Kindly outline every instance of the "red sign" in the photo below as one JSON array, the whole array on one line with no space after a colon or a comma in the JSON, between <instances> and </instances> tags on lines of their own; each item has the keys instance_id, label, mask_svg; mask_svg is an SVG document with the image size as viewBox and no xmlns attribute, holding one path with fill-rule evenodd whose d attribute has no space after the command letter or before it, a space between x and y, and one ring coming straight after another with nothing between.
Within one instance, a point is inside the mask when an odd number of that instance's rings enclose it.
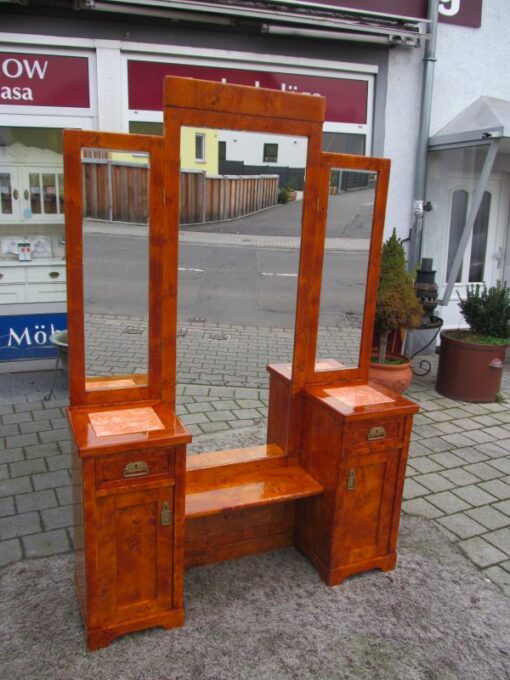
<instances>
[{"instance_id":1,"label":"red sign","mask_svg":"<svg viewBox=\"0 0 510 680\"><path fill-rule=\"evenodd\" d=\"M308 0L308 2L331 5L339 9L346 8L392 15L423 19L427 17L428 0ZM481 24L482 8L482 0L439 0L439 20L443 22L479 28Z\"/></svg>"},{"instance_id":2,"label":"red sign","mask_svg":"<svg viewBox=\"0 0 510 680\"><path fill-rule=\"evenodd\" d=\"M73 57L38 54L8 53L1 52L0 57L0 105L44 106L86 108L90 107L88 68L88 59L84 57Z\"/></svg>"},{"instance_id":3,"label":"red sign","mask_svg":"<svg viewBox=\"0 0 510 680\"><path fill-rule=\"evenodd\" d=\"M196 66L189 66L155 62L129 60L128 64L129 106L130 110L163 110L163 78L167 75L187 77L301 93L318 94L326 97L326 121L365 124L367 120L368 82L364 80L299 75L280 73Z\"/></svg>"}]
</instances>

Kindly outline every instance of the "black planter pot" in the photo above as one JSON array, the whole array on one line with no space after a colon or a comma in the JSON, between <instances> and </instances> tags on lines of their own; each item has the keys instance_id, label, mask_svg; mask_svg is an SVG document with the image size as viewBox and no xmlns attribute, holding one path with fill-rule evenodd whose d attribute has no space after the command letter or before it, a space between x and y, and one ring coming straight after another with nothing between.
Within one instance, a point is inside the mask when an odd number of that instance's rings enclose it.
<instances>
[{"instance_id":1,"label":"black planter pot","mask_svg":"<svg viewBox=\"0 0 510 680\"><path fill-rule=\"evenodd\" d=\"M441 335L441 341L436 384L436 390L442 395L457 401L476 402L494 402L500 388L505 357L506 345L490 345L469 343L444 331ZM458 336L460 332L456 331L454 335Z\"/></svg>"}]
</instances>

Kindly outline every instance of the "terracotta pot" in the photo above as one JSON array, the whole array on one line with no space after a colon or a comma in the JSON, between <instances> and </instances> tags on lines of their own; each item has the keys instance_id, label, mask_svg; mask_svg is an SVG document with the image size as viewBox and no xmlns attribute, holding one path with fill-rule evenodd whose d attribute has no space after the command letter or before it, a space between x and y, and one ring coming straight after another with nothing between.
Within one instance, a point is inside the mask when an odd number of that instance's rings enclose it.
<instances>
[{"instance_id":1,"label":"terracotta pot","mask_svg":"<svg viewBox=\"0 0 510 680\"><path fill-rule=\"evenodd\" d=\"M442 395L457 401L461 401L482 403L495 401L500 388L505 357L506 345L484 345L467 342L457 337L452 337L447 330L441 334L441 341L436 383L436 390ZM454 331L457 336L459 331Z\"/></svg>"},{"instance_id":2,"label":"terracotta pot","mask_svg":"<svg viewBox=\"0 0 510 680\"><path fill-rule=\"evenodd\" d=\"M411 382L413 377L410 360L406 357L400 354L386 353L386 359L401 360L401 363L395 364L383 364L370 361L369 372L369 380L382 385L398 393L402 393L407 389Z\"/></svg>"}]
</instances>

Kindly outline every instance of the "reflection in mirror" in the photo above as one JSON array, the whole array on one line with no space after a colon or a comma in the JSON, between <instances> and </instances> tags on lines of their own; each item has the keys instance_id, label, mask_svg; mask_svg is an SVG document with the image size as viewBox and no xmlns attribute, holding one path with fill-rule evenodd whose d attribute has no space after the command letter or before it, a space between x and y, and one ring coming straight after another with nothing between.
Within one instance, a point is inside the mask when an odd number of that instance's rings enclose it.
<instances>
[{"instance_id":1,"label":"reflection in mirror","mask_svg":"<svg viewBox=\"0 0 510 680\"><path fill-rule=\"evenodd\" d=\"M250 427L249 444L265 444L268 377L267 364L286 364L289 375L292 360L303 199L308 139L302 137L229 130L182 127L181 141L178 362L178 381L186 387L180 389L183 411L196 414L187 423L199 433L227 430L235 421L239 428ZM187 396L188 385L209 385L198 398ZM233 432L229 448L247 444ZM201 450L198 438L193 444L193 451ZM223 402L214 395L229 396ZM188 394L199 394L194 386ZM201 403L187 403L195 399Z\"/></svg>"},{"instance_id":2,"label":"reflection in mirror","mask_svg":"<svg viewBox=\"0 0 510 680\"><path fill-rule=\"evenodd\" d=\"M327 216L325 249L323 269L316 360L316 371L322 371L358 367L360 351L366 286L373 221L374 203L377 174L372 172L334 168L330 174L329 198Z\"/></svg>"},{"instance_id":3,"label":"reflection in mirror","mask_svg":"<svg viewBox=\"0 0 510 680\"><path fill-rule=\"evenodd\" d=\"M146 153L100 149L82 149L83 207L83 255L86 391L126 388L147 385L148 361L148 275L149 155Z\"/></svg>"}]
</instances>

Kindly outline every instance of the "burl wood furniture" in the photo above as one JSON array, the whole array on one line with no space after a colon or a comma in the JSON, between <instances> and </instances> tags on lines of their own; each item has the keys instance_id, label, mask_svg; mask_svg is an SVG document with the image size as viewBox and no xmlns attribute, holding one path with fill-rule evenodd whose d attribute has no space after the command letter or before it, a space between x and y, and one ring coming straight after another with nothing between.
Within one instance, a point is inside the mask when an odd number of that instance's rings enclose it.
<instances>
[{"instance_id":1,"label":"burl wood furniture","mask_svg":"<svg viewBox=\"0 0 510 680\"><path fill-rule=\"evenodd\" d=\"M105 646L117 635L154 626L174 627L184 622L183 569L292 545L307 555L326 583L336 585L350 574L375 568L390 569L395 565L399 516L412 416L418 409L411 401L368 382L368 366L389 171L387 160L320 153L325 101L319 97L170 77L165 80L164 137L67 131L64 137L69 323L70 421L74 442L74 484L77 525L75 536L77 589L90 650ZM304 194L293 364L271 365L267 445L185 456L191 437L175 414L180 137L182 126L290 134L307 138L306 184ZM150 156L150 208L149 365L147 375L96 376L86 375L83 286L83 196L81 158L84 149L143 152ZM332 168L373 172L377 178L359 362L350 368L333 359L316 359L316 352L330 178Z\"/></svg>"}]
</instances>

